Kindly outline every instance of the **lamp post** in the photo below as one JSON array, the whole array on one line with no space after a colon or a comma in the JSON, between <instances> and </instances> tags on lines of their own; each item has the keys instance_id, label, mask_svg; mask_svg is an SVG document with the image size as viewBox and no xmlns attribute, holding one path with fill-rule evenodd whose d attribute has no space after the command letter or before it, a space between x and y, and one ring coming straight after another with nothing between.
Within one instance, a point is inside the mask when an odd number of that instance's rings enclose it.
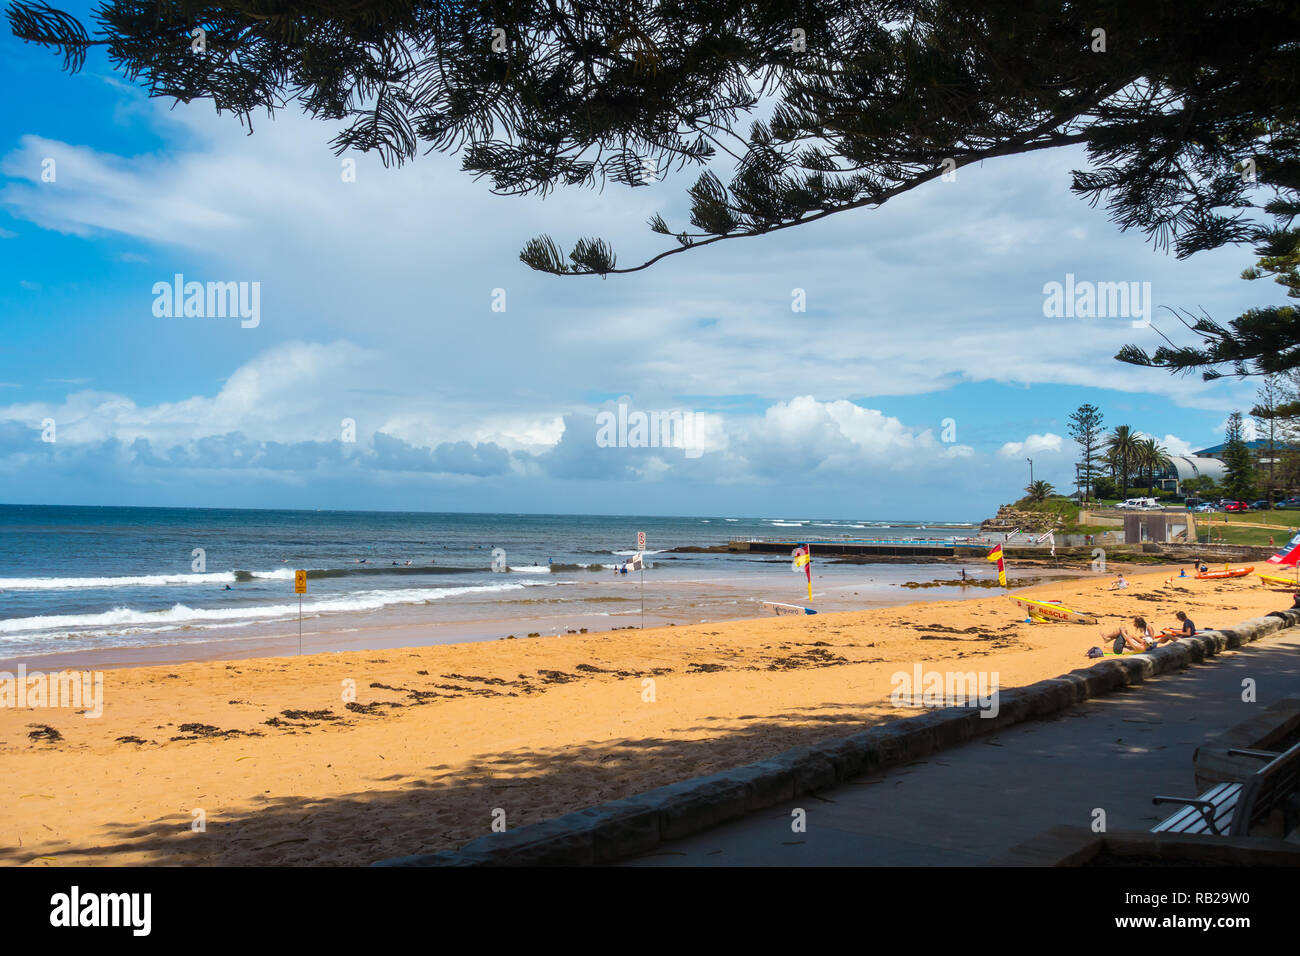
<instances>
[{"instance_id":1,"label":"lamp post","mask_svg":"<svg viewBox=\"0 0 1300 956\"><path fill-rule=\"evenodd\" d=\"M1034 482L1033 475L1033 463L1031 458L1026 458L1026 460L1029 464L1029 468L1030 480L1029 484L1032 486Z\"/></svg>"}]
</instances>

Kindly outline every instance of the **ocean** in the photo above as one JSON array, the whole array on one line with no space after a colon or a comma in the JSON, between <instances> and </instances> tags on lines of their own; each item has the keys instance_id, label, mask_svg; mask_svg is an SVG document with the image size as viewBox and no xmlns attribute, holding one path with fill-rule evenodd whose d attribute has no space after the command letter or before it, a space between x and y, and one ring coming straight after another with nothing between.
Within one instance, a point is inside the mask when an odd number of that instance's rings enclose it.
<instances>
[{"instance_id":1,"label":"ocean","mask_svg":"<svg viewBox=\"0 0 1300 956\"><path fill-rule=\"evenodd\" d=\"M715 517L671 517L248 510L0 505L0 662L57 660L66 666L291 653L298 636L299 600L294 591L294 569L308 570L308 590L301 603L304 651L452 642L640 626L648 626L761 616L763 600L808 604L805 579L783 556L674 551L753 538L777 540L944 540L973 533L969 525L894 520ZM908 564L861 565L819 560L814 547L814 608L840 610L957 596L957 588L903 589L904 581L934 579L935 565ZM617 573L635 551L637 531L646 533L645 572Z\"/></svg>"}]
</instances>

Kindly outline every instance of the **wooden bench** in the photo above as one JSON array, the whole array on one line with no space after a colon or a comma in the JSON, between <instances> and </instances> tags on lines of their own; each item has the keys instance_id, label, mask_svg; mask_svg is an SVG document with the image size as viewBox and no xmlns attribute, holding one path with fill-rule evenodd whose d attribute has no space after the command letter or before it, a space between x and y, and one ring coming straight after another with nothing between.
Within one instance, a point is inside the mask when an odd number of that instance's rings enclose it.
<instances>
[{"instance_id":1,"label":"wooden bench","mask_svg":"<svg viewBox=\"0 0 1300 956\"><path fill-rule=\"evenodd\" d=\"M1242 782L1225 782L1217 784L1195 798L1155 796L1152 804L1181 803L1181 808L1150 831L1159 832L1236 836L1267 835L1285 837L1300 821L1300 743L1283 752L1231 749L1228 754L1262 760L1266 763Z\"/></svg>"}]
</instances>

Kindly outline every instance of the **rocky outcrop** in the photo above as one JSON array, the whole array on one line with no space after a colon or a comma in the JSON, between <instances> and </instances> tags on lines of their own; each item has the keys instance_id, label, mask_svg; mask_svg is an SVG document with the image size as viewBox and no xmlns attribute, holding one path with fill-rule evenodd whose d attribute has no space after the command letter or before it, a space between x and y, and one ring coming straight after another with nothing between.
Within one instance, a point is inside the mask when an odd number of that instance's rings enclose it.
<instances>
[{"instance_id":1,"label":"rocky outcrop","mask_svg":"<svg viewBox=\"0 0 1300 956\"><path fill-rule=\"evenodd\" d=\"M1053 513L1025 511L1010 505L1001 505L995 517L982 521L980 531L1007 532L1017 530L1042 533L1051 530L1064 530L1065 522L1061 515Z\"/></svg>"}]
</instances>

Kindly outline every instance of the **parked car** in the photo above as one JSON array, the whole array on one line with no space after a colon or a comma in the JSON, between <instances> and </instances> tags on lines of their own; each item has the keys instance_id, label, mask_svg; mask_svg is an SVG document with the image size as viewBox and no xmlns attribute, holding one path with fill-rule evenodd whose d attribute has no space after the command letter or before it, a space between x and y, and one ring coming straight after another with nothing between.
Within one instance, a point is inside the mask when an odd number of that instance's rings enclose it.
<instances>
[{"instance_id":1,"label":"parked car","mask_svg":"<svg viewBox=\"0 0 1300 956\"><path fill-rule=\"evenodd\" d=\"M1300 497L1289 497L1278 502L1274 506L1275 509L1300 509Z\"/></svg>"},{"instance_id":2,"label":"parked car","mask_svg":"<svg viewBox=\"0 0 1300 956\"><path fill-rule=\"evenodd\" d=\"M1160 509L1161 506L1155 498L1145 497L1147 498L1131 498L1119 503L1116 508L1126 510L1151 510Z\"/></svg>"},{"instance_id":3,"label":"parked car","mask_svg":"<svg viewBox=\"0 0 1300 956\"><path fill-rule=\"evenodd\" d=\"M1224 506L1225 512L1245 512L1251 510L1251 506L1245 502L1239 501L1229 501Z\"/></svg>"},{"instance_id":4,"label":"parked car","mask_svg":"<svg viewBox=\"0 0 1300 956\"><path fill-rule=\"evenodd\" d=\"M1273 506L1266 498L1252 502L1250 505L1251 508L1257 510L1271 510Z\"/></svg>"},{"instance_id":5,"label":"parked car","mask_svg":"<svg viewBox=\"0 0 1300 956\"><path fill-rule=\"evenodd\" d=\"M1213 503L1205 503L1197 506L1194 510L1197 513L1212 513L1218 511L1218 506Z\"/></svg>"}]
</instances>

